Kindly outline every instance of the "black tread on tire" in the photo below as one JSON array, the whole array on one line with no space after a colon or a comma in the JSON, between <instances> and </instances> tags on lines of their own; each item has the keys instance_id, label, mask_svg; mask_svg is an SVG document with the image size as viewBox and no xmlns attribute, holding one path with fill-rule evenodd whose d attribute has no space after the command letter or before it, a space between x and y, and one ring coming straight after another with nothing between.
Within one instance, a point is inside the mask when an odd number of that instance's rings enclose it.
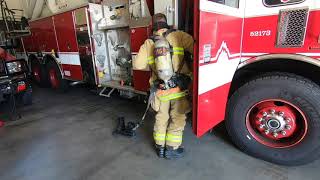
<instances>
[{"instance_id":1,"label":"black tread on tire","mask_svg":"<svg viewBox=\"0 0 320 180\"><path fill-rule=\"evenodd\" d=\"M31 65L32 77L34 81L37 84L41 87L48 87L49 85L48 75L46 71L46 67L40 64L40 63L37 59L33 59L32 61L31 59ZM40 78L40 82L36 80L36 79L33 74L35 66L36 67L38 67L40 72L39 73Z\"/></svg>"},{"instance_id":2,"label":"black tread on tire","mask_svg":"<svg viewBox=\"0 0 320 180\"><path fill-rule=\"evenodd\" d=\"M54 69L55 71L56 72L57 72L56 76L58 81L59 81L59 86L56 88L52 88L55 90L59 92L66 92L68 90L69 86L69 82L67 80L63 79L58 66L55 62L51 61L50 60L47 64L47 68L48 70L47 75L49 80L49 84L50 82L49 73L50 69Z\"/></svg>"},{"instance_id":3,"label":"black tread on tire","mask_svg":"<svg viewBox=\"0 0 320 180\"><path fill-rule=\"evenodd\" d=\"M286 73L281 73L275 72L262 75L252 80L241 87L233 94L229 101L226 120L226 126L229 134L233 142L244 152L252 156L274 163L282 165L293 166L301 165L309 163L319 158L320 154L320 87L313 82L303 77L294 74ZM251 135L246 126L246 115L250 108L255 104L266 99L282 99L295 105L305 114L308 124L308 130L303 140L299 143L293 146L285 148L273 148L260 143Z\"/></svg>"}]
</instances>

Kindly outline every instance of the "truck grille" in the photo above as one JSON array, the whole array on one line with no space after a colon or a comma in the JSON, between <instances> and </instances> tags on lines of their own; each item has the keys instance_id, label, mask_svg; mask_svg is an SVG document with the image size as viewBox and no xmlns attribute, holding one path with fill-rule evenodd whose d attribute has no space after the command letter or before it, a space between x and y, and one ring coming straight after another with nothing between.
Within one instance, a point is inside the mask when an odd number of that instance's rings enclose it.
<instances>
[{"instance_id":1,"label":"truck grille","mask_svg":"<svg viewBox=\"0 0 320 180\"><path fill-rule=\"evenodd\" d=\"M308 17L309 12L309 8L304 8L302 9L281 10L279 16L278 30L277 43L277 47L299 47L303 46L305 37L306 25Z\"/></svg>"}]
</instances>

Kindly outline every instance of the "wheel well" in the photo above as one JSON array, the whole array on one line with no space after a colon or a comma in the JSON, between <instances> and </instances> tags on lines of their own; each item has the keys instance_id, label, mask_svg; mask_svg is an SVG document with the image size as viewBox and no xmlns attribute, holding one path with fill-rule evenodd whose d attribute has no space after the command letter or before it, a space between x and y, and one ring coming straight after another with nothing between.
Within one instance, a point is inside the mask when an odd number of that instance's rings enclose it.
<instances>
[{"instance_id":1,"label":"wheel well","mask_svg":"<svg viewBox=\"0 0 320 180\"><path fill-rule=\"evenodd\" d=\"M55 58L50 55L45 55L43 59L45 64L47 65L49 62L52 62L56 64L59 70L61 75L63 76L62 70Z\"/></svg>"},{"instance_id":2,"label":"wheel well","mask_svg":"<svg viewBox=\"0 0 320 180\"><path fill-rule=\"evenodd\" d=\"M284 72L291 73L302 76L311 80L317 84L320 85L320 79L316 76L320 74L320 67L303 61L300 61L288 59L269 59L271 60L266 60L253 63L243 67L241 69L237 70L234 77L232 81L229 97L239 88L247 82L259 75L269 72Z\"/></svg>"}]
</instances>

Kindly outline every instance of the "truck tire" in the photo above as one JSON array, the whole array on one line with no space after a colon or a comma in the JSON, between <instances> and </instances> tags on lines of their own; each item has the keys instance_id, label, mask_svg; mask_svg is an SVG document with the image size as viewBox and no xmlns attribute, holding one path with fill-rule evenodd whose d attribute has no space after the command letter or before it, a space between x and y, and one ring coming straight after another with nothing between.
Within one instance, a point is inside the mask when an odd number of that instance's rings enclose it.
<instances>
[{"instance_id":1,"label":"truck tire","mask_svg":"<svg viewBox=\"0 0 320 180\"><path fill-rule=\"evenodd\" d=\"M64 92L68 89L69 85L69 82L67 80L63 79L59 68L57 64L53 61L49 61L47 64L48 74L49 79L51 88L58 91L59 92Z\"/></svg>"},{"instance_id":2,"label":"truck tire","mask_svg":"<svg viewBox=\"0 0 320 180\"><path fill-rule=\"evenodd\" d=\"M48 78L45 67L41 65L39 61L37 59L33 59L32 61L31 59L31 64L32 78L36 84L37 84L42 87L47 87L49 83L48 82Z\"/></svg>"},{"instance_id":3,"label":"truck tire","mask_svg":"<svg viewBox=\"0 0 320 180\"><path fill-rule=\"evenodd\" d=\"M232 96L229 101L226 122L227 130L233 142L244 152L255 157L274 163L282 165L293 166L307 164L319 158L320 154L320 113L319 109L320 105L320 87L313 82L303 77L287 73L269 73L258 77L239 88Z\"/></svg>"}]
</instances>

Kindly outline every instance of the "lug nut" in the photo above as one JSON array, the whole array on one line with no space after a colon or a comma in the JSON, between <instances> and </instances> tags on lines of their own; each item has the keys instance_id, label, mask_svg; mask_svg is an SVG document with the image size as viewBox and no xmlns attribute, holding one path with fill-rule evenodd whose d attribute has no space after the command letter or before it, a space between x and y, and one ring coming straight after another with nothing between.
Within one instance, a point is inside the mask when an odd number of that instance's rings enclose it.
<instances>
[{"instance_id":1,"label":"lug nut","mask_svg":"<svg viewBox=\"0 0 320 180\"><path fill-rule=\"evenodd\" d=\"M260 124L260 129L262 129L266 126L263 124L261 126Z\"/></svg>"},{"instance_id":2,"label":"lug nut","mask_svg":"<svg viewBox=\"0 0 320 180\"><path fill-rule=\"evenodd\" d=\"M263 112L263 116L267 116L269 114L267 112Z\"/></svg>"},{"instance_id":3,"label":"lug nut","mask_svg":"<svg viewBox=\"0 0 320 180\"><path fill-rule=\"evenodd\" d=\"M286 120L288 124L289 123L291 122L291 118L287 118Z\"/></svg>"},{"instance_id":4,"label":"lug nut","mask_svg":"<svg viewBox=\"0 0 320 180\"><path fill-rule=\"evenodd\" d=\"M273 133L274 138L275 137L278 137L278 133Z\"/></svg>"},{"instance_id":5,"label":"lug nut","mask_svg":"<svg viewBox=\"0 0 320 180\"><path fill-rule=\"evenodd\" d=\"M285 128L289 130L291 129L291 125L286 125Z\"/></svg>"},{"instance_id":6,"label":"lug nut","mask_svg":"<svg viewBox=\"0 0 320 180\"><path fill-rule=\"evenodd\" d=\"M286 131L282 131L281 133L282 135L286 135Z\"/></svg>"},{"instance_id":7,"label":"lug nut","mask_svg":"<svg viewBox=\"0 0 320 180\"><path fill-rule=\"evenodd\" d=\"M263 118L259 118L259 122L263 122L265 120Z\"/></svg>"},{"instance_id":8,"label":"lug nut","mask_svg":"<svg viewBox=\"0 0 320 180\"><path fill-rule=\"evenodd\" d=\"M271 131L267 130L266 129L265 134L269 134L270 132Z\"/></svg>"},{"instance_id":9,"label":"lug nut","mask_svg":"<svg viewBox=\"0 0 320 180\"><path fill-rule=\"evenodd\" d=\"M284 112L280 112L279 114L280 116L284 116L285 113Z\"/></svg>"},{"instance_id":10,"label":"lug nut","mask_svg":"<svg viewBox=\"0 0 320 180\"><path fill-rule=\"evenodd\" d=\"M276 112L273 108L271 111L270 109L271 114L274 114Z\"/></svg>"}]
</instances>

